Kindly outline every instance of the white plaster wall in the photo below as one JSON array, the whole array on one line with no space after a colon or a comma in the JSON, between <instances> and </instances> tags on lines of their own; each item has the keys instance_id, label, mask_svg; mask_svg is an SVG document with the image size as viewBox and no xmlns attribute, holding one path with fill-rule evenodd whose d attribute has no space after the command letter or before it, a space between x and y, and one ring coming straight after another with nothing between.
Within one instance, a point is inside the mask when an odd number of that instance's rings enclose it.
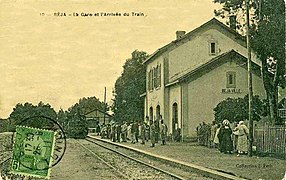
<instances>
[{"instance_id":1,"label":"white plaster wall","mask_svg":"<svg viewBox=\"0 0 286 180\"><path fill-rule=\"evenodd\" d=\"M239 66L235 63L227 63L215 69L196 80L189 83L188 86L188 120L183 122L183 126L188 126L188 132L184 132L184 135L191 136L196 135L196 126L201 122L211 122L214 118L214 114L213 109L219 102L228 97L244 97L248 90L247 87L247 71ZM233 49L246 57L247 57L247 49L220 31L222 28L216 25L212 25L209 29L202 31L191 37L191 40L185 43L180 45L171 51L164 55L168 56L167 61L169 69L169 81L173 81L177 77L207 62L211 59ZM146 94L147 114L149 117L149 109L152 105L154 114L156 116L156 106L160 104L160 110L164 120L164 88L164 74L163 55L162 55L157 58L147 65L146 78L150 69L160 64L161 64L161 86L158 90L148 91L148 77L146 83ZM178 116L179 128L181 125L181 101L180 85L170 87L169 102L169 108L165 110L170 112L169 113L168 129L171 130L172 116L172 106L174 102L178 102ZM237 88L241 89L242 94L225 94L221 93L221 89L226 88L226 71L236 71L236 80ZM253 75L253 80L254 94L264 95L265 93L261 79L255 75ZM209 42L211 39L216 40L218 52L215 56L209 54ZM252 60L260 64L253 52L252 56Z\"/></svg>"},{"instance_id":2,"label":"white plaster wall","mask_svg":"<svg viewBox=\"0 0 286 180\"><path fill-rule=\"evenodd\" d=\"M209 29L196 33L196 36L192 36L190 41L180 45L171 51L169 53L169 81L173 81L177 76L197 67L207 62L211 59L221 54L229 51L233 49L246 57L247 57L247 49L243 46L238 43L231 38L227 36L219 30L224 30L220 27L216 25L211 25ZM211 39L215 40L217 43L218 54L214 55L210 55L209 51L209 42ZM253 52L252 56L252 60L258 63L257 59L255 54Z\"/></svg>"},{"instance_id":3,"label":"white plaster wall","mask_svg":"<svg viewBox=\"0 0 286 180\"><path fill-rule=\"evenodd\" d=\"M244 97L248 93L247 74L247 70L239 66L233 62L228 62L197 79L193 81L189 82L188 87L188 118L187 122L183 124L189 126L189 132L185 132L185 135L194 136L196 135L196 128L199 123L203 122L209 123L214 120L214 112L213 110L219 102L229 97ZM222 93L222 89L226 87L226 72L235 70L236 74L236 88L241 90L241 94L226 94ZM253 74L253 87L254 95L259 95L263 98L265 98L265 92L263 86L262 79L257 76Z\"/></svg>"}]
</instances>

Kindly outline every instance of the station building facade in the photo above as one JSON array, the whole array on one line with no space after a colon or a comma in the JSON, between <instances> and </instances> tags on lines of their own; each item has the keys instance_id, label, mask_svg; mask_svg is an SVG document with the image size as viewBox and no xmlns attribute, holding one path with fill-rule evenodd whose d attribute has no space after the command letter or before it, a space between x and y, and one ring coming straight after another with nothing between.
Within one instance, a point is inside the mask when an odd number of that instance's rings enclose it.
<instances>
[{"instance_id":1,"label":"station building facade","mask_svg":"<svg viewBox=\"0 0 286 180\"><path fill-rule=\"evenodd\" d=\"M214 109L219 102L229 97L244 97L248 92L247 54L246 41L244 37L218 20L214 18L199 27L188 33L181 31L176 32L177 39L173 41L154 52L144 63L146 66L146 93L142 94L145 96L145 115L153 120L157 118L161 115L168 127L168 134L174 133L177 128L181 128L181 134L185 137L195 137L198 124L204 122L209 123L214 120ZM261 63L254 52L252 52L253 82L253 89L254 95L258 95L264 99L265 93L261 76Z\"/></svg>"}]
</instances>

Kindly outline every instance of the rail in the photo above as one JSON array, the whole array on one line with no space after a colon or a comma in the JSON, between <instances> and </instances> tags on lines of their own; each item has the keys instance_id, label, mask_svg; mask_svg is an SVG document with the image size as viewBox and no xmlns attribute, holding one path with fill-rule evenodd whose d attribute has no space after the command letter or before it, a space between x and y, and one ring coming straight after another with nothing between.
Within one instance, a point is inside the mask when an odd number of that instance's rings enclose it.
<instances>
[{"instance_id":1,"label":"rail","mask_svg":"<svg viewBox=\"0 0 286 180\"><path fill-rule=\"evenodd\" d=\"M86 141L88 141L97 145L108 150L120 155L131 160L136 162L140 164L142 164L146 166L156 170L160 172L168 175L172 177L173 178L181 180L185 180L186 179L180 176L165 170L160 168L147 163L138 159L136 159L123 153L108 147L96 142L92 140L86 139Z\"/></svg>"}]
</instances>

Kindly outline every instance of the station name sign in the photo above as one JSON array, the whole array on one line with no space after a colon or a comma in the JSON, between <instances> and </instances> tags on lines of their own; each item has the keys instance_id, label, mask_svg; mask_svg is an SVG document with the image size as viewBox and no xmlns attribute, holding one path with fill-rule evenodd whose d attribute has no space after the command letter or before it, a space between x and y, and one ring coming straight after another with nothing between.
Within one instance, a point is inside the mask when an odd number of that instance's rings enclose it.
<instances>
[{"instance_id":1,"label":"station name sign","mask_svg":"<svg viewBox=\"0 0 286 180\"><path fill-rule=\"evenodd\" d=\"M241 89L233 88L224 88L226 89L222 89L222 93L229 94L240 94L241 93Z\"/></svg>"}]
</instances>

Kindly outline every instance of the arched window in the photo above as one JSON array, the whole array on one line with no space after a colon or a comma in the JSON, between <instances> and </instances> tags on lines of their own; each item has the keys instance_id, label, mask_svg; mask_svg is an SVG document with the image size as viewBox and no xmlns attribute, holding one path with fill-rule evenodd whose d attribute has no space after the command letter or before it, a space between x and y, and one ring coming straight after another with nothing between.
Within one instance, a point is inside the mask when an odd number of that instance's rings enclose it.
<instances>
[{"instance_id":1,"label":"arched window","mask_svg":"<svg viewBox=\"0 0 286 180\"><path fill-rule=\"evenodd\" d=\"M159 119L160 117L160 105L157 105L156 110L156 118Z\"/></svg>"}]
</instances>

